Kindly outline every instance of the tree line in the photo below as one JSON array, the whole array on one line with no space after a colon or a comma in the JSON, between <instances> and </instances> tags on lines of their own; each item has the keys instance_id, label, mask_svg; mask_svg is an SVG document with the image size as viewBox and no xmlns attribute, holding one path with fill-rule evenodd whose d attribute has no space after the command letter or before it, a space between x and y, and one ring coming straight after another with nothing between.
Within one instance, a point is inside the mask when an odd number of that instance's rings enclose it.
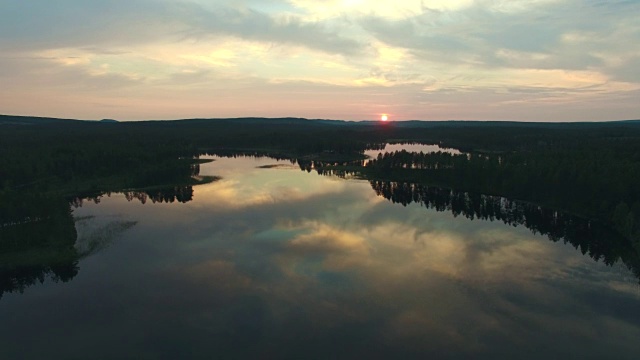
<instances>
[{"instance_id":1,"label":"tree line","mask_svg":"<svg viewBox=\"0 0 640 360\"><path fill-rule=\"evenodd\" d=\"M640 187L636 186L640 177L640 161L632 161L632 157L623 157L606 149L594 151L588 148L575 148L525 152L507 152L496 154L477 153L453 155L448 153L410 153L403 151L382 154L368 163L363 171L374 177L434 184L480 193L506 196L510 198L524 200L560 209L609 224L626 237L640 239Z\"/></svg>"},{"instance_id":2,"label":"tree line","mask_svg":"<svg viewBox=\"0 0 640 360\"><path fill-rule=\"evenodd\" d=\"M56 212L59 201L68 205L75 199L100 196L110 192L125 191L131 199L159 201L190 201L192 194L193 176L198 174L197 158L203 154L269 156L298 163L303 170L343 174L347 171L370 180L427 185L467 192L518 199L588 219L616 230L624 238L640 241L640 122L582 123L564 124L542 123L456 122L359 123L297 119L236 119L126 122L112 123L0 116L0 224L3 238L26 239L33 236L6 235L28 223L47 222ZM399 152L383 154L364 165L361 160L366 149L382 149L387 142L414 142L458 149L464 154Z\"/></svg>"}]
</instances>

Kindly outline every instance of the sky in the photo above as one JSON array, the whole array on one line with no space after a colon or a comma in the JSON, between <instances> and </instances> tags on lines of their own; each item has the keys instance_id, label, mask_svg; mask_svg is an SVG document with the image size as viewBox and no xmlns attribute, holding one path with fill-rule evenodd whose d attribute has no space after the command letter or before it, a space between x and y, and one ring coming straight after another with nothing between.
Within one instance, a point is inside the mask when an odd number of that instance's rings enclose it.
<instances>
[{"instance_id":1,"label":"sky","mask_svg":"<svg viewBox=\"0 0 640 360\"><path fill-rule=\"evenodd\" d=\"M0 114L45 116L87 119L111 118L124 120L241 117L297 117L352 120L379 119L385 113L392 120L504 120L531 121L590 121L640 119L640 0L451 0L447 1L413 0L229 0L0 0Z\"/></svg>"}]
</instances>

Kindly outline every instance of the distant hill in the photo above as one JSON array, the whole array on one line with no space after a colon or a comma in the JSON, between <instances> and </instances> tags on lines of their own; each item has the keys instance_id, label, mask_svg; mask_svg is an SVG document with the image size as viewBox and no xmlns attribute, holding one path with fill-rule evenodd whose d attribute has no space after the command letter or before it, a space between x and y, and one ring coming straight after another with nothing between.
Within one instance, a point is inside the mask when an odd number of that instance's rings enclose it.
<instances>
[{"instance_id":1,"label":"distant hill","mask_svg":"<svg viewBox=\"0 0 640 360\"><path fill-rule=\"evenodd\" d=\"M406 121L394 121L385 124L399 128L424 128L447 127L461 127L496 127L545 128L553 128L557 129L566 128L608 127L612 125L640 125L640 120L622 120L594 122L532 122L510 121L491 121L469 120L452 120L436 121L414 120L408 120ZM379 121L362 121L354 124L367 125L381 124Z\"/></svg>"},{"instance_id":2,"label":"distant hill","mask_svg":"<svg viewBox=\"0 0 640 360\"><path fill-rule=\"evenodd\" d=\"M55 124L68 124L71 122L79 123L84 121L81 120L52 118L44 117L19 116L6 115L0 115L0 125L32 125Z\"/></svg>"},{"instance_id":3,"label":"distant hill","mask_svg":"<svg viewBox=\"0 0 640 360\"><path fill-rule=\"evenodd\" d=\"M628 120L593 122L535 122L501 121L455 120L437 121L419 120L393 121L385 123L370 120L354 121L319 119L311 119L290 117L278 118L251 117L231 118L203 118L168 120L149 120L121 122L113 119L103 119L99 121L26 116L0 115L0 125L33 125L66 124L74 123L79 124L97 123L148 124L161 124L165 126L178 125L192 125L222 123L230 124L263 125L305 125L314 126L323 125L364 127L381 125L398 128L415 128L458 127L462 128L469 127L497 127L551 128L555 129L576 128L594 128L616 126L635 126L640 125L640 120Z\"/></svg>"}]
</instances>

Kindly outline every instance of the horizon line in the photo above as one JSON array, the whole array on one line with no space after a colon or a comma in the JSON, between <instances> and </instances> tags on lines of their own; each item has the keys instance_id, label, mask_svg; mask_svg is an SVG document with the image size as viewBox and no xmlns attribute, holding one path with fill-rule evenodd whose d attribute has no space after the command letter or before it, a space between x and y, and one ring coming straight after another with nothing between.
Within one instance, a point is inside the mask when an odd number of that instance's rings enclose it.
<instances>
[{"instance_id":1,"label":"horizon line","mask_svg":"<svg viewBox=\"0 0 640 360\"><path fill-rule=\"evenodd\" d=\"M24 115L4 114L0 114L0 117L11 117L76 121L96 122L105 121L128 122L150 122L173 121L213 120L232 120L255 119L273 120L284 119L291 119L313 121L324 121L347 122L355 123L362 122L388 123L401 122L485 122L522 123L546 123L559 124L582 123L604 123L621 122L640 121L640 118L634 119L598 120L582 120L570 121L564 120L560 121L546 120L541 120L537 121L531 120L518 120L496 119L489 120L479 119L446 119L442 120L430 119L408 119L400 120L390 119L387 121L382 121L378 119L365 119L353 120L320 118L309 118L293 116L274 117L252 116L222 117L202 117L184 118L162 119L118 119L114 118L88 119L72 118L48 116Z\"/></svg>"}]
</instances>

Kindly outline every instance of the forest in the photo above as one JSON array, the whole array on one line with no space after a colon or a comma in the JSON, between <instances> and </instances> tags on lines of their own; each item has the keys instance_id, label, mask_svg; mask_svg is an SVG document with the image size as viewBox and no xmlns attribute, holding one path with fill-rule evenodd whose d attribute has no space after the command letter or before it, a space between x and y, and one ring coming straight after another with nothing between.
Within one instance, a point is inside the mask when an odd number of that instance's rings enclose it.
<instances>
[{"instance_id":1,"label":"forest","mask_svg":"<svg viewBox=\"0 0 640 360\"><path fill-rule=\"evenodd\" d=\"M533 202L611 224L622 234L630 238L637 238L640 224L640 189L635 185L640 177L640 164L634 154L607 148L594 150L587 147L563 148L535 151L515 151L485 154L475 153L452 155L448 153L416 154L403 151L384 154L369 162L363 172L370 178L421 183L425 181L450 188L484 194L499 195Z\"/></svg>"},{"instance_id":2,"label":"forest","mask_svg":"<svg viewBox=\"0 0 640 360\"><path fill-rule=\"evenodd\" d=\"M595 260L610 265L620 261L640 280L640 248L631 241L608 227L588 219L521 201L501 197L440 188L426 185L373 180L369 182L376 193L392 202L406 205L415 202L427 208L442 212L447 211L456 216L463 216L470 219L480 219L503 222L508 225L525 227L535 234L541 234L556 242L560 241L571 244L583 254L587 254Z\"/></svg>"},{"instance_id":3,"label":"forest","mask_svg":"<svg viewBox=\"0 0 640 360\"><path fill-rule=\"evenodd\" d=\"M74 233L68 207L81 205L82 201L99 201L101 195L123 191L129 200L161 202L190 201L193 193L192 185L217 179L199 176L199 157L206 154L225 156L268 156L297 162L302 170L337 175L349 174L371 181L374 192L397 202L406 203L412 201L427 204L444 199L444 206L467 216L483 217L472 210L481 195L488 199L499 197L551 210L543 216L548 220L535 222L536 213L529 210L526 217L509 218L499 213L486 216L522 224L528 224L551 238L562 238L607 260L622 258L637 274L637 260L619 249L640 249L640 121L585 123L540 123L452 121L430 122L355 122L282 118L199 119L166 121L114 122L9 116L0 116L0 249L4 257L11 255L13 260L4 261L3 273L12 273L12 283L3 285L4 292L20 288L36 279L36 275L17 276L18 252L29 240L16 229L30 227L37 248L56 248L56 255L47 268L32 270L37 274L49 273L63 281L73 276L77 255L72 252ZM365 149L381 149L389 142L432 144L460 150L463 154L394 152L363 162ZM584 246L584 227L539 227L550 222L549 214L562 214L570 223L594 226L615 244L613 252L601 250L597 242ZM58 237L47 236L46 225L64 228ZM468 194L462 203L458 194Z\"/></svg>"}]
</instances>

